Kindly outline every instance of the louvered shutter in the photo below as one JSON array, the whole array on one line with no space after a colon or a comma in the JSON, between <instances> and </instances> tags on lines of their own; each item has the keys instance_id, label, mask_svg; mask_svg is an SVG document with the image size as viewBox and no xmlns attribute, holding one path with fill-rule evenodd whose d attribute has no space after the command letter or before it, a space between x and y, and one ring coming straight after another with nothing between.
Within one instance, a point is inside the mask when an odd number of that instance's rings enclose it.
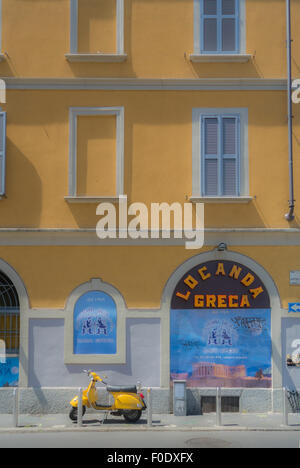
<instances>
[{"instance_id":1,"label":"louvered shutter","mask_svg":"<svg viewBox=\"0 0 300 468\"><path fill-rule=\"evenodd\" d=\"M238 138L239 122L237 117L226 117L222 119L222 132L223 136L222 153L222 169L223 187L222 194L225 196L239 196L238 189L238 156Z\"/></svg>"},{"instance_id":2,"label":"louvered shutter","mask_svg":"<svg viewBox=\"0 0 300 468\"><path fill-rule=\"evenodd\" d=\"M204 169L204 191L206 196L214 196L218 195L218 187L219 183L218 168L219 126L219 118L204 118L204 156L205 160Z\"/></svg>"}]
</instances>

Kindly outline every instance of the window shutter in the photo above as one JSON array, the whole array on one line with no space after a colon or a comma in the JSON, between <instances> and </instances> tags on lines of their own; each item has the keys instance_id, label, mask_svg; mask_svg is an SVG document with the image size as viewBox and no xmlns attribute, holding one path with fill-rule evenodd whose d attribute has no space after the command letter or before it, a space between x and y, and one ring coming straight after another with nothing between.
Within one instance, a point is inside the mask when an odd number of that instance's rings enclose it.
<instances>
[{"instance_id":1,"label":"window shutter","mask_svg":"<svg viewBox=\"0 0 300 468\"><path fill-rule=\"evenodd\" d=\"M6 112L0 112L0 195L4 195L5 193L5 178L6 156Z\"/></svg>"},{"instance_id":2,"label":"window shutter","mask_svg":"<svg viewBox=\"0 0 300 468\"><path fill-rule=\"evenodd\" d=\"M224 159L223 162L223 192L224 196L233 196L237 195L236 190L236 160L234 159Z\"/></svg>"},{"instance_id":3,"label":"window shutter","mask_svg":"<svg viewBox=\"0 0 300 468\"><path fill-rule=\"evenodd\" d=\"M239 196L238 189L238 118L234 117L227 117L222 119L223 123L223 130L222 128L223 138L222 170L223 172L223 196Z\"/></svg>"},{"instance_id":4,"label":"window shutter","mask_svg":"<svg viewBox=\"0 0 300 468\"><path fill-rule=\"evenodd\" d=\"M203 0L204 6L204 14L207 15L216 15L217 13L217 0Z\"/></svg>"},{"instance_id":5,"label":"window shutter","mask_svg":"<svg viewBox=\"0 0 300 468\"><path fill-rule=\"evenodd\" d=\"M204 190L206 196L214 196L218 195L219 176L218 175L218 164L219 142L219 119L216 117L208 118L207 116L204 120L204 155L205 159L204 170L204 184L205 188Z\"/></svg>"},{"instance_id":6,"label":"window shutter","mask_svg":"<svg viewBox=\"0 0 300 468\"><path fill-rule=\"evenodd\" d=\"M208 52L211 51L216 51L218 47L217 28L217 20L213 18L205 18L204 21L204 51Z\"/></svg>"},{"instance_id":7,"label":"window shutter","mask_svg":"<svg viewBox=\"0 0 300 468\"><path fill-rule=\"evenodd\" d=\"M205 162L205 195L208 196L217 196L218 194L218 160L216 159L207 159Z\"/></svg>"},{"instance_id":8,"label":"window shutter","mask_svg":"<svg viewBox=\"0 0 300 468\"><path fill-rule=\"evenodd\" d=\"M232 18L224 18L222 21L222 49L224 52L231 51L235 51L236 47L236 20Z\"/></svg>"},{"instance_id":9,"label":"window shutter","mask_svg":"<svg viewBox=\"0 0 300 468\"><path fill-rule=\"evenodd\" d=\"M223 118L223 154L226 155L236 155L236 135L237 131L236 118L234 117L232 118Z\"/></svg>"},{"instance_id":10,"label":"window shutter","mask_svg":"<svg viewBox=\"0 0 300 468\"><path fill-rule=\"evenodd\" d=\"M201 22L202 38L201 49L203 53L238 53L239 49L238 42L239 36L238 32L239 18L239 9L238 4L239 0L202 0L202 18Z\"/></svg>"},{"instance_id":11,"label":"window shutter","mask_svg":"<svg viewBox=\"0 0 300 468\"><path fill-rule=\"evenodd\" d=\"M222 0L222 14L225 15L235 15L236 13L236 0Z\"/></svg>"},{"instance_id":12,"label":"window shutter","mask_svg":"<svg viewBox=\"0 0 300 468\"><path fill-rule=\"evenodd\" d=\"M237 48L236 43L236 28L238 19L237 16L237 9L236 0L222 0L222 52L229 52L236 51Z\"/></svg>"},{"instance_id":13,"label":"window shutter","mask_svg":"<svg viewBox=\"0 0 300 468\"><path fill-rule=\"evenodd\" d=\"M204 122L205 134L204 136L205 140L205 155L217 155L218 153L218 128L219 124L218 122L218 118L206 118L204 119L205 123Z\"/></svg>"}]
</instances>

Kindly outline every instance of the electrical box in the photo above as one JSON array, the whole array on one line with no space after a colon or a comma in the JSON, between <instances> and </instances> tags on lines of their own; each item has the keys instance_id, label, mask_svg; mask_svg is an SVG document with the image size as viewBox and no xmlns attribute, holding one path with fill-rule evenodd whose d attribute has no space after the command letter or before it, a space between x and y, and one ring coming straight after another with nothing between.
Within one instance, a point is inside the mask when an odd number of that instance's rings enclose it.
<instances>
[{"instance_id":1,"label":"electrical box","mask_svg":"<svg viewBox=\"0 0 300 468\"><path fill-rule=\"evenodd\" d=\"M187 404L186 385L186 381L182 380L177 380L173 381L173 412L175 416L186 416L187 414Z\"/></svg>"}]
</instances>

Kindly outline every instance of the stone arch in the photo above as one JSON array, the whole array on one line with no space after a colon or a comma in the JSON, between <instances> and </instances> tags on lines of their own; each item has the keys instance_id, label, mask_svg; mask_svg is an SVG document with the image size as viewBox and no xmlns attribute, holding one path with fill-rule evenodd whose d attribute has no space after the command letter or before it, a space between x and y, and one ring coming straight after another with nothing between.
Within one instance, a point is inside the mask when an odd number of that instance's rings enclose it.
<instances>
[{"instance_id":1,"label":"stone arch","mask_svg":"<svg viewBox=\"0 0 300 468\"><path fill-rule=\"evenodd\" d=\"M222 251L213 250L195 255L184 262L174 271L167 282L163 291L161 304L162 314L162 363L161 372L162 386L169 387L170 383L170 313L172 297L177 284L183 276L187 272L198 265L213 260L224 260L233 261L241 264L255 272L264 284L269 294L271 306L271 315L272 323L271 328L272 350L272 373L273 377L272 384L273 388L282 387L281 328L282 307L279 293L276 285L270 274L255 260L243 254L233 251Z\"/></svg>"}]
</instances>

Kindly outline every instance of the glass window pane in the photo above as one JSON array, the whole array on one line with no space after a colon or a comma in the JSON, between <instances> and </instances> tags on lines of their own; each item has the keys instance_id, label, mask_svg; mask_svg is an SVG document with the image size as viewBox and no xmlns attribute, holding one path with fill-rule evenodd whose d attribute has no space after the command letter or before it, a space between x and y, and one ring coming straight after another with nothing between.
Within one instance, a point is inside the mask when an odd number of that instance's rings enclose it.
<instances>
[{"instance_id":1,"label":"glass window pane","mask_svg":"<svg viewBox=\"0 0 300 468\"><path fill-rule=\"evenodd\" d=\"M215 19L207 18L209 19L204 19L204 50L207 51L217 51L217 20Z\"/></svg>"},{"instance_id":2,"label":"glass window pane","mask_svg":"<svg viewBox=\"0 0 300 468\"><path fill-rule=\"evenodd\" d=\"M236 11L235 2L235 0L222 0L222 14L225 15L235 15Z\"/></svg>"},{"instance_id":3,"label":"glass window pane","mask_svg":"<svg viewBox=\"0 0 300 468\"><path fill-rule=\"evenodd\" d=\"M205 162L205 195L208 196L217 196L218 194L218 160L216 159L207 159Z\"/></svg>"},{"instance_id":4,"label":"glass window pane","mask_svg":"<svg viewBox=\"0 0 300 468\"><path fill-rule=\"evenodd\" d=\"M204 0L204 14L207 15L216 15L217 13L217 0Z\"/></svg>"},{"instance_id":5,"label":"glass window pane","mask_svg":"<svg viewBox=\"0 0 300 468\"><path fill-rule=\"evenodd\" d=\"M205 154L208 155L217 155L218 153L218 119L216 118L206 118L205 121Z\"/></svg>"},{"instance_id":6,"label":"glass window pane","mask_svg":"<svg viewBox=\"0 0 300 468\"><path fill-rule=\"evenodd\" d=\"M237 194L236 179L237 172L236 167L236 160L234 159L224 159L223 162L223 195L226 196L236 196Z\"/></svg>"},{"instance_id":7,"label":"glass window pane","mask_svg":"<svg viewBox=\"0 0 300 468\"><path fill-rule=\"evenodd\" d=\"M235 51L236 49L236 33L235 28L236 24L236 20L231 18L226 18L222 20L222 50L225 51Z\"/></svg>"},{"instance_id":8,"label":"glass window pane","mask_svg":"<svg viewBox=\"0 0 300 468\"><path fill-rule=\"evenodd\" d=\"M236 119L234 118L224 118L223 121L223 154L228 155L235 155L236 153Z\"/></svg>"}]
</instances>

